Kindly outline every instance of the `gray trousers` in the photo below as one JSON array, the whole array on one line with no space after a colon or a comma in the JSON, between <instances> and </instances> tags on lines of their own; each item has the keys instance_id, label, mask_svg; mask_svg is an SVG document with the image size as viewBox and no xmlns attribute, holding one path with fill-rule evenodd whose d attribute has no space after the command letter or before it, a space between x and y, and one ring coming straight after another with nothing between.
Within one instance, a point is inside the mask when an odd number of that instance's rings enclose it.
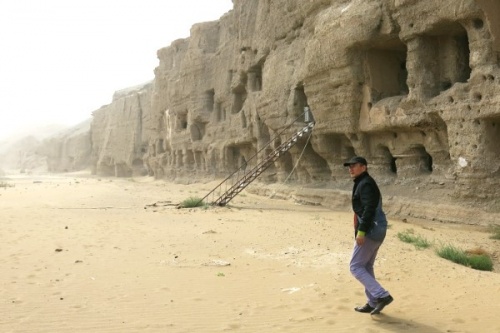
<instances>
[{"instance_id":1,"label":"gray trousers","mask_svg":"<svg viewBox=\"0 0 500 333\"><path fill-rule=\"evenodd\" d=\"M388 296L389 294L379 283L375 278L374 269L374 264L380 245L381 247L382 242L377 242L366 237L365 238L365 243L361 246L359 246L355 243L350 264L350 270L353 276L363 284L368 301L367 302L370 306L375 307L377 299Z\"/></svg>"}]
</instances>

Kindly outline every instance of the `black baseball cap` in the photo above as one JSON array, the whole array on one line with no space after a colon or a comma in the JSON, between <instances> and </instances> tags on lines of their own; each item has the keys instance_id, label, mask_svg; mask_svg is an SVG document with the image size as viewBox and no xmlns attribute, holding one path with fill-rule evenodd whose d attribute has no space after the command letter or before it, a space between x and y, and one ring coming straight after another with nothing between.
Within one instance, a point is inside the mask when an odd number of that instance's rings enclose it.
<instances>
[{"instance_id":1,"label":"black baseball cap","mask_svg":"<svg viewBox=\"0 0 500 333\"><path fill-rule=\"evenodd\" d=\"M348 161L343 164L345 166L353 165L354 164L358 163L362 164L366 166L367 164L367 162L365 158L360 156L354 156Z\"/></svg>"}]
</instances>

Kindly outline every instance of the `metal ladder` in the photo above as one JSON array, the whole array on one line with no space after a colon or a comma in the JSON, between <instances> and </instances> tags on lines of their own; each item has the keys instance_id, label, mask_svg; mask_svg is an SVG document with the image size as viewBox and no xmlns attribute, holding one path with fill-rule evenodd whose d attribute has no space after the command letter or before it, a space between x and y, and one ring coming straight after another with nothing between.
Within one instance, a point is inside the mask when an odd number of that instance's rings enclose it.
<instances>
[{"instance_id":1,"label":"metal ladder","mask_svg":"<svg viewBox=\"0 0 500 333\"><path fill-rule=\"evenodd\" d=\"M297 143L299 139L307 133L311 132L315 125L315 122L310 111L309 107L305 107L303 115L306 125L294 134L287 140L281 144L269 154L259 163L249 171L244 173L233 185L214 201L210 205L224 206L251 183L269 167L274 162L281 157ZM204 197L201 201L205 200L210 195L218 189L222 188L224 184L230 181L231 177L239 171L237 170L223 181ZM285 128L285 130L290 128L296 121ZM272 143L270 141L265 148L269 146Z\"/></svg>"}]
</instances>

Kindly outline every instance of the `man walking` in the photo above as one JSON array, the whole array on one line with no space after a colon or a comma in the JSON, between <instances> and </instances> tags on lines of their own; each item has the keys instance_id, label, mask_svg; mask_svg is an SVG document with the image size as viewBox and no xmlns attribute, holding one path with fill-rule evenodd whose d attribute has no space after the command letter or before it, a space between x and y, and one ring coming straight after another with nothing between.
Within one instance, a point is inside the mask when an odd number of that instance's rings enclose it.
<instances>
[{"instance_id":1,"label":"man walking","mask_svg":"<svg viewBox=\"0 0 500 333\"><path fill-rule=\"evenodd\" d=\"M367 162L365 158L356 155L343 165L349 168L349 173L354 182L352 194L352 205L354 212L354 219L355 241L354 248L350 264L350 270L353 276L363 284L367 298L367 303L362 306L355 307L355 311L365 313L378 314L389 304L393 301L393 297L380 284L375 278L374 269L374 263L379 249L385 238L387 227L387 221L384 213L382 209L382 197L379 189L375 181L368 173Z\"/></svg>"}]
</instances>

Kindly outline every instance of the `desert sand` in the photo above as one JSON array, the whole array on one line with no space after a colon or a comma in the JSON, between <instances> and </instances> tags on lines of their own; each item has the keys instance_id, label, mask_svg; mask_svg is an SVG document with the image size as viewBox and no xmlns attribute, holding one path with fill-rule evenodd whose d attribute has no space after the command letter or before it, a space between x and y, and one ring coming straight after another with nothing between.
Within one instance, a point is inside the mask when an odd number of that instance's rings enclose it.
<instances>
[{"instance_id":1,"label":"desert sand","mask_svg":"<svg viewBox=\"0 0 500 333\"><path fill-rule=\"evenodd\" d=\"M477 227L439 224L431 221L405 221L389 218L390 228L376 265L379 280L396 299L378 316L356 313L352 308L366 302L362 287L350 274L348 265L353 242L350 206L340 213L320 206L305 206L289 201L256 196L244 191L226 207L176 209L176 204L191 196L203 197L216 183L181 185L146 178L110 179L80 175L50 176L25 176L6 180L12 187L0 188L1 241L0 246L0 332L301 332L414 332L427 333L450 332L500 332L500 279L498 262L493 272L478 271L446 261L435 254L435 248L441 244L453 244L464 249L481 248L498 256L500 242L490 239L488 233ZM420 250L398 239L396 234L410 229L433 242L432 248Z\"/></svg>"}]
</instances>

